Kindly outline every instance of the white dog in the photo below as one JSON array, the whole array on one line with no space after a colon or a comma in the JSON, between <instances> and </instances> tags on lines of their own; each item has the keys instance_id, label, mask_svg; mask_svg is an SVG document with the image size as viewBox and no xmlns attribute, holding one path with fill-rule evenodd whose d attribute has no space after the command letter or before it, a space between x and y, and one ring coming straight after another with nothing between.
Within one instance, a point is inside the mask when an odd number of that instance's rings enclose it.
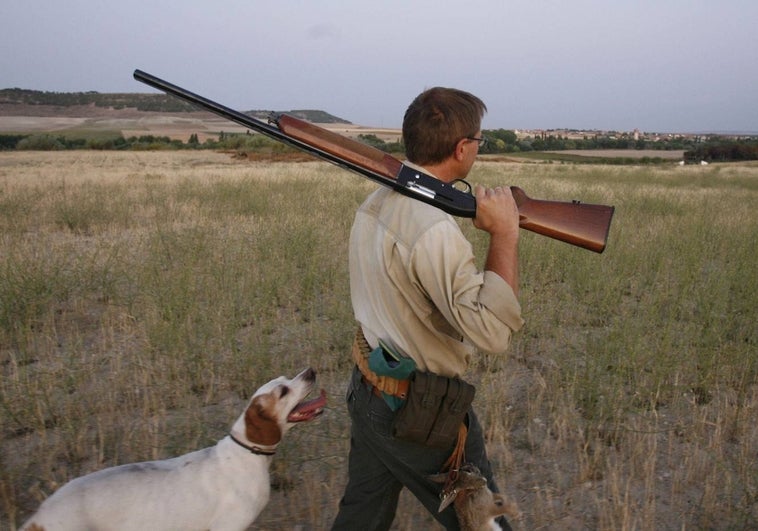
<instances>
[{"instance_id":1,"label":"white dog","mask_svg":"<svg viewBox=\"0 0 758 531\"><path fill-rule=\"evenodd\" d=\"M253 522L268 502L270 493L269 466L277 445L286 431L296 423L310 420L322 413L326 400L323 389L318 398L303 402L315 385L316 372L308 368L291 380L282 376L269 382L256 391L245 410L232 427L231 432L214 446L171 459L123 465L98 471L70 481L42 503L37 512L21 528L28 531L99 530L244 530Z\"/></svg>"}]
</instances>

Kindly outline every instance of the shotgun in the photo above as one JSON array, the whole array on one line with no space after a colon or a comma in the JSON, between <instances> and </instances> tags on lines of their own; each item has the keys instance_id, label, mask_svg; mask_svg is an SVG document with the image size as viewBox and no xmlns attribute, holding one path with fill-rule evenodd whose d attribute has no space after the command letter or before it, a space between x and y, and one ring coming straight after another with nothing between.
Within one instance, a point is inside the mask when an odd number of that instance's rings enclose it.
<instances>
[{"instance_id":1,"label":"shotgun","mask_svg":"<svg viewBox=\"0 0 758 531\"><path fill-rule=\"evenodd\" d=\"M476 200L469 190L461 190L456 183L445 183L425 173L412 168L390 155L378 149L286 114L272 113L267 123L217 103L138 69L133 73L136 80L179 98L245 127L356 173L405 195L437 207L454 216L472 218L476 217ZM511 190L519 211L521 228L599 253L605 249L614 210L613 206L582 203L576 200L569 202L532 199L519 187L511 186Z\"/></svg>"}]
</instances>

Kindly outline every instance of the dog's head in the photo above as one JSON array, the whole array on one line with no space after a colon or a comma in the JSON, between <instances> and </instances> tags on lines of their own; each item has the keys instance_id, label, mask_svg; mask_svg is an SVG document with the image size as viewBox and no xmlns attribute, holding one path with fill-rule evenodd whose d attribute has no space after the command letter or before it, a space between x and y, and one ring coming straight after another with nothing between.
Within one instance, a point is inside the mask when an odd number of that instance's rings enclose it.
<instances>
[{"instance_id":1,"label":"dog's head","mask_svg":"<svg viewBox=\"0 0 758 531\"><path fill-rule=\"evenodd\" d=\"M326 395L323 389L320 396L309 401L304 400L315 386L316 372L310 367L291 379L281 376L265 384L256 391L244 412L232 427L232 436L239 442L254 449L272 453L286 432L294 424L311 420L321 414L326 403Z\"/></svg>"}]
</instances>

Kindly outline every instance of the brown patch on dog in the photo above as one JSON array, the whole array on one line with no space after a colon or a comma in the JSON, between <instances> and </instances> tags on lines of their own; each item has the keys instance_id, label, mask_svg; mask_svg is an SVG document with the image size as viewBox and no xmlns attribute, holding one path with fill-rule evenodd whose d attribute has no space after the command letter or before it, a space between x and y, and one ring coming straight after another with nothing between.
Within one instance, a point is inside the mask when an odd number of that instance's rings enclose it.
<instances>
[{"instance_id":1,"label":"brown patch on dog","mask_svg":"<svg viewBox=\"0 0 758 531\"><path fill-rule=\"evenodd\" d=\"M246 438L251 442L263 445L273 445L280 442L282 435L274 410L277 403L269 394L255 397L245 413Z\"/></svg>"},{"instance_id":2,"label":"brown patch on dog","mask_svg":"<svg viewBox=\"0 0 758 531\"><path fill-rule=\"evenodd\" d=\"M45 531L45 528L34 523L32 523L28 528L27 526L26 531Z\"/></svg>"}]
</instances>

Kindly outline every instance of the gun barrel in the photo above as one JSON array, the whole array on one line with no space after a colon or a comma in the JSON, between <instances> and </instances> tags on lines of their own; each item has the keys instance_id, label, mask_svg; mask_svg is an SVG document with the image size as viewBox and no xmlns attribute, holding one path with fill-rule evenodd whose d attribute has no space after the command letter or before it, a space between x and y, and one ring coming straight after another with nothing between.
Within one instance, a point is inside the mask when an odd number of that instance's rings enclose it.
<instances>
[{"instance_id":1,"label":"gun barrel","mask_svg":"<svg viewBox=\"0 0 758 531\"><path fill-rule=\"evenodd\" d=\"M133 75L135 79L154 88L175 96L186 101L237 123L245 127L256 130L282 141L287 141L284 135L279 132L277 128L270 125L262 121L244 114L218 103L173 84L141 70L137 69Z\"/></svg>"},{"instance_id":2,"label":"gun barrel","mask_svg":"<svg viewBox=\"0 0 758 531\"><path fill-rule=\"evenodd\" d=\"M358 173L385 186L394 186L395 184L392 179L369 168L365 168L318 147L296 138L282 130L278 127L247 115L204 97L136 68L133 74L135 79L152 87L165 92L236 123L265 135L334 164Z\"/></svg>"}]
</instances>

